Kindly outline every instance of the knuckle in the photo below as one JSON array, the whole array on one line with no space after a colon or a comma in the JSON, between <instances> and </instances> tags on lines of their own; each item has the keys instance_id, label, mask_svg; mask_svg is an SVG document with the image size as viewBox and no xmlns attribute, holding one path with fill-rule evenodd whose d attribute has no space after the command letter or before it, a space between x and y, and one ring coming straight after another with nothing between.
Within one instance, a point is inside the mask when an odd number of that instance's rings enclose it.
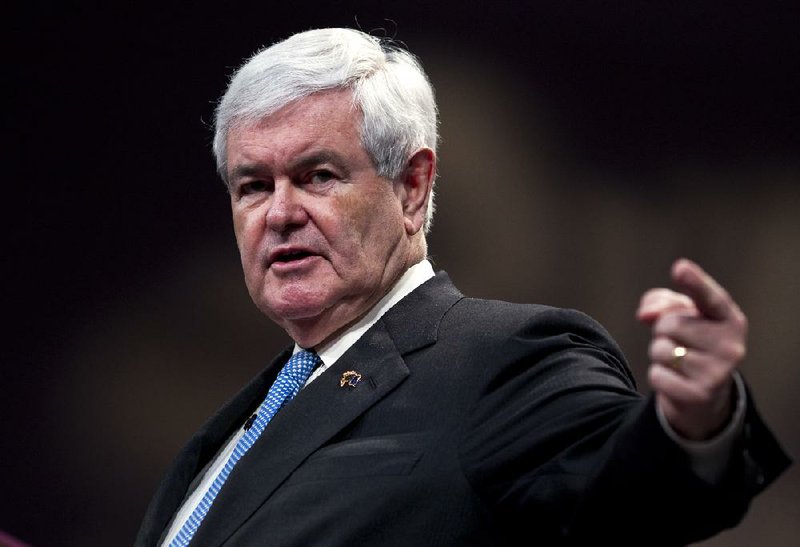
<instances>
[{"instance_id":1,"label":"knuckle","mask_svg":"<svg viewBox=\"0 0 800 547\"><path fill-rule=\"evenodd\" d=\"M657 355L658 343L658 339L653 339L650 343L648 349L648 355L652 361L658 361Z\"/></svg>"},{"instance_id":2,"label":"knuckle","mask_svg":"<svg viewBox=\"0 0 800 547\"><path fill-rule=\"evenodd\" d=\"M733 344L732 345L730 351L731 356L735 364L745 359L747 352L746 345L742 342L738 342Z\"/></svg>"},{"instance_id":3,"label":"knuckle","mask_svg":"<svg viewBox=\"0 0 800 547\"><path fill-rule=\"evenodd\" d=\"M664 362L669 352L670 343L666 337L658 336L651 340L648 350L648 354L651 360L655 362Z\"/></svg>"},{"instance_id":4,"label":"knuckle","mask_svg":"<svg viewBox=\"0 0 800 547\"><path fill-rule=\"evenodd\" d=\"M734 315L734 320L733 320L735 327L740 331L738 332L747 333L749 328L749 322L745 314L738 310Z\"/></svg>"},{"instance_id":5,"label":"knuckle","mask_svg":"<svg viewBox=\"0 0 800 547\"><path fill-rule=\"evenodd\" d=\"M743 339L737 337L733 339L726 340L717 346L716 354L718 358L733 365L743 361L747 353L746 345Z\"/></svg>"}]
</instances>

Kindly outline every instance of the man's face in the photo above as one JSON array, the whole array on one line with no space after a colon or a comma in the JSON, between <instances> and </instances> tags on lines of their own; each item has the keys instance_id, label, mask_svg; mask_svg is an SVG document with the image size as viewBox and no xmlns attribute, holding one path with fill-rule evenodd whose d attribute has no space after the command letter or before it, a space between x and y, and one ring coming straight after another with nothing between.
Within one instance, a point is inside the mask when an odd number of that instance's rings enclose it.
<instances>
[{"instance_id":1,"label":"man's face","mask_svg":"<svg viewBox=\"0 0 800 547\"><path fill-rule=\"evenodd\" d=\"M235 128L228 134L227 163L234 227L248 290L256 305L304 348L317 345L357 319L381 298L409 265L409 245L404 228L401 185L378 176L360 140L361 113L353 109L350 91L332 91L315 94L288 106L254 125Z\"/></svg>"}]
</instances>

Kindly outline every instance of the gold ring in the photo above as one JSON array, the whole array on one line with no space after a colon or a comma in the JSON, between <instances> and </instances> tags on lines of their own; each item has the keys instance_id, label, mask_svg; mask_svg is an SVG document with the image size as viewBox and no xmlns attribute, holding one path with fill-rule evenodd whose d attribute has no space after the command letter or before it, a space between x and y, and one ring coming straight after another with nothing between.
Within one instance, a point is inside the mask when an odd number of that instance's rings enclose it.
<instances>
[{"instance_id":1,"label":"gold ring","mask_svg":"<svg viewBox=\"0 0 800 547\"><path fill-rule=\"evenodd\" d=\"M676 370L682 370L682 362L688 351L686 347L682 346L676 346L672 352L672 358L671 367Z\"/></svg>"}]
</instances>

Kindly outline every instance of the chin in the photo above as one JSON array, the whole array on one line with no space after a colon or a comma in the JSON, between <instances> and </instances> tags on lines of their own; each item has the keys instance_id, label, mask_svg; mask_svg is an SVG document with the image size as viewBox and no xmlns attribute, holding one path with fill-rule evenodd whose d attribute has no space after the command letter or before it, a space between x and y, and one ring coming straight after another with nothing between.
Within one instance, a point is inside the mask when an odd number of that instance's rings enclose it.
<instances>
[{"instance_id":1,"label":"chin","mask_svg":"<svg viewBox=\"0 0 800 547\"><path fill-rule=\"evenodd\" d=\"M273 304L268 308L262 308L263 312L276 324L281 328L298 344L304 348L312 348L325 340L338 329L332 322L325 312L331 309L320 306L306 306L290 305L278 306Z\"/></svg>"},{"instance_id":2,"label":"chin","mask_svg":"<svg viewBox=\"0 0 800 547\"><path fill-rule=\"evenodd\" d=\"M279 298L275 298L274 294L261 299L258 307L269 317L282 326L286 321L313 320L321 315L332 306L330 299L318 294L297 293L293 291L293 294L284 294Z\"/></svg>"}]
</instances>

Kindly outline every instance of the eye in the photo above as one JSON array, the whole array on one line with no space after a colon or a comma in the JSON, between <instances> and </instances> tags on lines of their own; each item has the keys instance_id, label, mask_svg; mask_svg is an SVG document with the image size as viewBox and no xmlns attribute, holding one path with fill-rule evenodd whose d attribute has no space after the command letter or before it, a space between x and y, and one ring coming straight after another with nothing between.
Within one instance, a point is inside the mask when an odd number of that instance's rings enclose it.
<instances>
[{"instance_id":1,"label":"eye","mask_svg":"<svg viewBox=\"0 0 800 547\"><path fill-rule=\"evenodd\" d=\"M257 180L245 183L244 183L239 186L239 191L240 195L250 195L264 192L269 191L269 185L264 181Z\"/></svg>"},{"instance_id":2,"label":"eye","mask_svg":"<svg viewBox=\"0 0 800 547\"><path fill-rule=\"evenodd\" d=\"M322 185L326 184L330 182L337 177L330 171L322 169L322 170L313 171L310 175L309 182L316 185Z\"/></svg>"}]
</instances>

